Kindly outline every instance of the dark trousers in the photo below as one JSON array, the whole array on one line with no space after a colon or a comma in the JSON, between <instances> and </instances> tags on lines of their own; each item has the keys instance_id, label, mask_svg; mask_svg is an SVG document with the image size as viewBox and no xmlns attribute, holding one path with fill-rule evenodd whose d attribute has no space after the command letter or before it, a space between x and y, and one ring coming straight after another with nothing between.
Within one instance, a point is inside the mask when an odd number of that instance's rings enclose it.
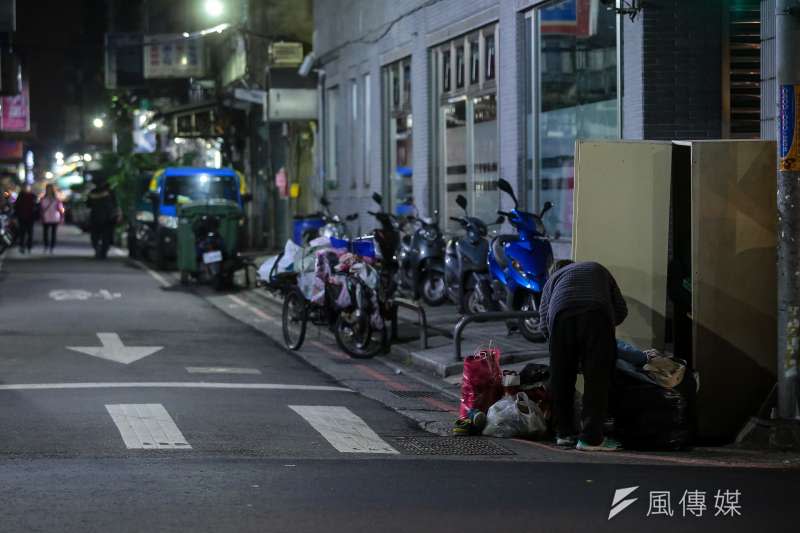
<instances>
[{"instance_id":1,"label":"dark trousers","mask_svg":"<svg viewBox=\"0 0 800 533\"><path fill-rule=\"evenodd\" d=\"M556 317L550 339L551 390L553 395L553 406L559 435L564 436L575 434L574 407L575 385L578 372L582 367L584 379L583 406L581 416L583 429L579 438L590 445L597 445L603 441L603 428L607 414L609 395L617 354L615 332L610 320L602 311L593 310L574 315L567 315L563 318Z\"/></svg>"},{"instance_id":2,"label":"dark trousers","mask_svg":"<svg viewBox=\"0 0 800 533\"><path fill-rule=\"evenodd\" d=\"M114 230L114 226L110 224L104 225L93 226L91 229L91 237L92 245L95 251L95 256L99 258L106 258L108 250L112 244Z\"/></svg>"},{"instance_id":3,"label":"dark trousers","mask_svg":"<svg viewBox=\"0 0 800 533\"><path fill-rule=\"evenodd\" d=\"M26 249L30 251L33 245L33 241L34 221L28 221L18 220L18 236L17 240L21 251L22 250Z\"/></svg>"},{"instance_id":4,"label":"dark trousers","mask_svg":"<svg viewBox=\"0 0 800 533\"><path fill-rule=\"evenodd\" d=\"M44 248L52 250L54 249L56 242L56 237L58 224L43 224L43 234Z\"/></svg>"}]
</instances>

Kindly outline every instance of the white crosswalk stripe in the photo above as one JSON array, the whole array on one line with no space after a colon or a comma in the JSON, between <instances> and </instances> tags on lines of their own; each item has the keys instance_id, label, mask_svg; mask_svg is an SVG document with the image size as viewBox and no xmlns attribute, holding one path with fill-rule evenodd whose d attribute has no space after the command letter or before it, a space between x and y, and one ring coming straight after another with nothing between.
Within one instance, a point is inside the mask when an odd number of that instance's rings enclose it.
<instances>
[{"instance_id":1,"label":"white crosswalk stripe","mask_svg":"<svg viewBox=\"0 0 800 533\"><path fill-rule=\"evenodd\" d=\"M161 404L107 404L106 409L119 430L127 449L192 449L167 411Z\"/></svg>"},{"instance_id":2,"label":"white crosswalk stripe","mask_svg":"<svg viewBox=\"0 0 800 533\"><path fill-rule=\"evenodd\" d=\"M382 439L359 417L343 406L306 406L290 405L289 407L302 417L336 449L341 452L346 453L397 454L400 453Z\"/></svg>"}]
</instances>

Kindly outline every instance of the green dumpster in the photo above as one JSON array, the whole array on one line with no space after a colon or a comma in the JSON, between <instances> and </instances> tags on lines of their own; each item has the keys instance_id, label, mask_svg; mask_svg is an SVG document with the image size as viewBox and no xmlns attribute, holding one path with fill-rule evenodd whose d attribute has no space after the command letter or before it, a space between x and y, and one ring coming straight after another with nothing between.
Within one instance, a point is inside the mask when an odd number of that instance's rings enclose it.
<instances>
[{"instance_id":1,"label":"green dumpster","mask_svg":"<svg viewBox=\"0 0 800 533\"><path fill-rule=\"evenodd\" d=\"M181 274L182 281L186 280L189 275L197 275L200 268L197 257L197 245L196 234L203 221L203 216L218 221L217 230L223 241L224 269L233 272L237 258L239 225L243 215L241 207L235 202L220 199L185 203L178 206L177 259L177 266Z\"/></svg>"}]
</instances>

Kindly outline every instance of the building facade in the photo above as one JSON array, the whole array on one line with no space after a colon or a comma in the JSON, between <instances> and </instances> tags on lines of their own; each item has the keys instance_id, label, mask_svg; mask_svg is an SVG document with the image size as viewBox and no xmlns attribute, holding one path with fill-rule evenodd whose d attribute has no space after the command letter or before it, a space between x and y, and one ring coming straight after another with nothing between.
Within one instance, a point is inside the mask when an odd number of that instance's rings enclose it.
<instances>
[{"instance_id":1,"label":"building facade","mask_svg":"<svg viewBox=\"0 0 800 533\"><path fill-rule=\"evenodd\" d=\"M761 73L762 55L762 14L775 0L709 0L697 3L680 0L650 0L634 13L617 13L614 0L399 0L390 3L363 0L314 1L316 65L324 72L322 91L320 174L326 194L340 214L368 209L373 191L381 192L393 210L402 202L413 201L423 216L437 213L442 224L457 211L455 196L466 195L471 213L491 221L503 199L496 186L499 176L513 183L524 208L537 211L549 200L556 206L546 217L547 229L558 239L557 255L569 255L572 230L572 202L575 139L712 139L774 137L760 97L770 82ZM363 230L372 222L362 218Z\"/></svg>"}]
</instances>

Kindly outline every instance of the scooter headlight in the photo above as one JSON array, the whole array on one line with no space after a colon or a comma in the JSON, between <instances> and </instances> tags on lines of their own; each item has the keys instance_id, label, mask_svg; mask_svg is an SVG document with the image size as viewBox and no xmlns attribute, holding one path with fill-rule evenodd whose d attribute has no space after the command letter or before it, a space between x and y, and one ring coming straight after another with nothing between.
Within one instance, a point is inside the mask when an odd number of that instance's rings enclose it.
<instances>
[{"instance_id":1,"label":"scooter headlight","mask_svg":"<svg viewBox=\"0 0 800 533\"><path fill-rule=\"evenodd\" d=\"M167 228L172 229L177 229L178 225L178 217L166 215L159 215L158 220L160 225Z\"/></svg>"}]
</instances>

